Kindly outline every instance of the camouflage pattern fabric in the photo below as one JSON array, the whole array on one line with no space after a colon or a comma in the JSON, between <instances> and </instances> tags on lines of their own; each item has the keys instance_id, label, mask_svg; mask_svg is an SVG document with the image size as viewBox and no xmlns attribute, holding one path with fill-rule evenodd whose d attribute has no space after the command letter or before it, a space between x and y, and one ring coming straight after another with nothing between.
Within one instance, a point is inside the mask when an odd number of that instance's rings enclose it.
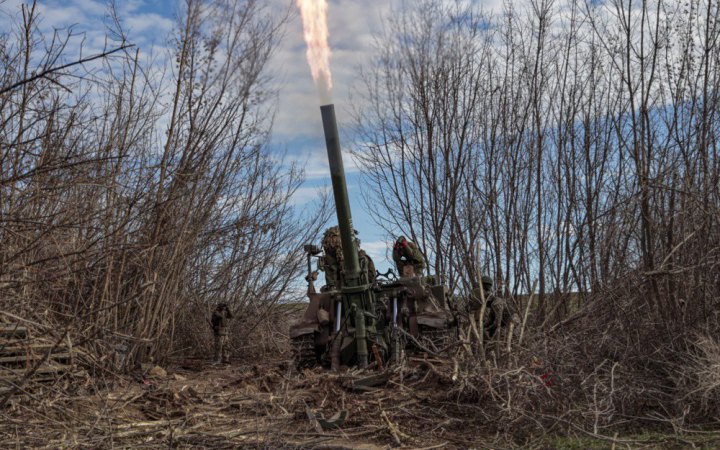
<instances>
[{"instance_id":1,"label":"camouflage pattern fabric","mask_svg":"<svg viewBox=\"0 0 720 450\"><path fill-rule=\"evenodd\" d=\"M325 282L326 286L331 287L336 287L338 284L340 267L340 263L338 261L333 255L327 253L322 256L322 266L321 270L325 272Z\"/></svg>"},{"instance_id":2,"label":"camouflage pattern fabric","mask_svg":"<svg viewBox=\"0 0 720 450\"><path fill-rule=\"evenodd\" d=\"M343 260L342 246L339 228L338 226L334 226L327 229L324 234L322 240L322 244L323 250L326 255L331 255L336 261L336 262L341 264Z\"/></svg>"},{"instance_id":3,"label":"camouflage pattern fabric","mask_svg":"<svg viewBox=\"0 0 720 450\"><path fill-rule=\"evenodd\" d=\"M376 281L377 273L376 268L373 261L370 257L364 250L359 250L359 258L361 263L361 267L364 269L367 274L367 282L371 284Z\"/></svg>"},{"instance_id":4,"label":"camouflage pattern fabric","mask_svg":"<svg viewBox=\"0 0 720 450\"><path fill-rule=\"evenodd\" d=\"M227 334L221 335L216 334L214 337L214 361L219 362L228 363L230 359L230 354L228 342L228 338Z\"/></svg>"},{"instance_id":5,"label":"camouflage pattern fabric","mask_svg":"<svg viewBox=\"0 0 720 450\"><path fill-rule=\"evenodd\" d=\"M493 296L489 298L484 325L490 338L499 330L508 328L511 322L515 322L516 326L519 322L519 318L506 298Z\"/></svg>"},{"instance_id":6,"label":"camouflage pattern fabric","mask_svg":"<svg viewBox=\"0 0 720 450\"><path fill-rule=\"evenodd\" d=\"M321 242L324 254L322 257L322 269L325 273L326 287L340 287L340 272L342 271L343 255L339 226L334 226L327 229L324 234ZM367 272L368 283L373 283L376 278L376 269L373 261L363 250L359 250L358 255L361 268Z\"/></svg>"},{"instance_id":7,"label":"camouflage pattern fabric","mask_svg":"<svg viewBox=\"0 0 720 450\"><path fill-rule=\"evenodd\" d=\"M221 304L214 310L212 315L211 322L213 330L214 335L219 336L227 336L228 330L229 321L233 316L229 309Z\"/></svg>"},{"instance_id":8,"label":"camouflage pattern fabric","mask_svg":"<svg viewBox=\"0 0 720 450\"><path fill-rule=\"evenodd\" d=\"M493 337L499 329L507 327L513 319L513 313L506 298L497 295L492 291L493 283L493 279L487 276L483 276L481 280L482 286L473 289L470 294L468 305L469 309L477 314L482 310L482 298L485 297L486 305L485 315L483 319L483 326L486 333L489 337Z\"/></svg>"},{"instance_id":9,"label":"camouflage pattern fabric","mask_svg":"<svg viewBox=\"0 0 720 450\"><path fill-rule=\"evenodd\" d=\"M489 309L491 303L490 300L493 296L493 279L487 276L481 276L481 283L480 287L473 288L470 293L467 305L469 310L481 310L483 297L486 301Z\"/></svg>"},{"instance_id":10,"label":"camouflage pattern fabric","mask_svg":"<svg viewBox=\"0 0 720 450\"><path fill-rule=\"evenodd\" d=\"M228 307L225 303L220 303L213 312L211 320L214 337L215 362L220 363L218 362L229 363L228 331L229 322L233 316Z\"/></svg>"},{"instance_id":11,"label":"camouflage pattern fabric","mask_svg":"<svg viewBox=\"0 0 720 450\"><path fill-rule=\"evenodd\" d=\"M483 288L474 288L471 292L469 296L469 300L468 301L467 306L469 310L480 310L482 307L482 300L483 296L482 294ZM490 294L486 291L484 294L486 299Z\"/></svg>"},{"instance_id":12,"label":"camouflage pattern fabric","mask_svg":"<svg viewBox=\"0 0 720 450\"><path fill-rule=\"evenodd\" d=\"M416 244L408 240L405 237L401 236L396 241L393 250L393 259L400 274L402 274L403 270L406 265L412 265L414 268L415 275L422 276L425 266L424 256Z\"/></svg>"},{"instance_id":13,"label":"camouflage pattern fabric","mask_svg":"<svg viewBox=\"0 0 720 450\"><path fill-rule=\"evenodd\" d=\"M334 226L327 229L323 236L321 244L324 252L323 259L323 269L325 273L326 284L329 288L338 286L339 274L343 259L342 247L339 228L338 226Z\"/></svg>"}]
</instances>

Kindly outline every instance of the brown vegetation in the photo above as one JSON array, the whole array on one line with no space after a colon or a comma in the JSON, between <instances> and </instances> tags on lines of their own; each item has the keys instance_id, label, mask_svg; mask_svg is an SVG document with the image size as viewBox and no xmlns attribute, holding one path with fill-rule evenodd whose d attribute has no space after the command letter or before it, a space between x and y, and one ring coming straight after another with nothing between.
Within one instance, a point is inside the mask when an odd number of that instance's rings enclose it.
<instances>
[{"instance_id":1,"label":"brown vegetation","mask_svg":"<svg viewBox=\"0 0 720 450\"><path fill-rule=\"evenodd\" d=\"M269 354L284 358L288 306L303 265L302 244L315 237L329 215L323 198L314 217L299 216L288 201L303 179L299 168L279 166L266 148L272 120L272 94L265 71L283 22L267 16L259 1L189 2L175 34L173 68L158 81L114 20L106 49L82 64L70 54L71 32L42 36L34 4L23 8L15 30L0 37L0 317L3 329L21 327L42 340L26 343L34 357L6 356L23 368L0 364L5 389L0 400L0 444L32 447L187 446L351 446L360 440L377 445L462 448L483 443L543 448L548 435L588 436L618 445L664 445L667 441L617 438L640 429L674 434L673 446L696 434L717 431L720 400L720 160L718 152L720 84L720 2L691 0L681 9L668 0L552 3L532 0L491 17L460 5L428 0L393 18L379 42L377 61L364 73L365 101L358 110L359 158L377 195L369 206L385 229L423 244L431 269L459 295L476 286L480 272L505 281L520 317L515 329L488 341L481 326L456 306L463 323L459 344L448 356L422 355L393 370L385 389L361 394L347 390L342 374L297 373L275 360L216 370L185 359L210 352L208 313L219 300L228 303L241 320L234 321L234 355L266 359ZM349 422L338 431L320 432L306 410L350 411ZM36 384L49 359L68 353L73 362L48 384ZM173 373L150 379L146 372L157 363ZM0 348L23 345L4 335Z\"/></svg>"},{"instance_id":2,"label":"brown vegetation","mask_svg":"<svg viewBox=\"0 0 720 450\"><path fill-rule=\"evenodd\" d=\"M708 0L633 2L624 1L558 2L539 0L505 4L501 14L489 15L466 3L430 1L396 12L377 41L377 58L363 70L362 103L357 109L358 157L364 164L366 179L378 194L368 204L380 226L421 243L431 267L458 294L477 287L481 272L507 282L507 293L521 299L538 286L523 343L508 351L487 352L480 336L468 329L466 337L481 344L472 351L481 360L464 365L467 382L457 386L459 396L482 404L491 421L514 424L516 430L582 429L596 434L624 428L664 426L675 431L716 422L716 382L712 376L720 326L720 192L719 113L720 99L720 4ZM524 376L534 357L558 378L551 397L540 400ZM522 315L526 301L516 307Z\"/></svg>"},{"instance_id":3,"label":"brown vegetation","mask_svg":"<svg viewBox=\"0 0 720 450\"><path fill-rule=\"evenodd\" d=\"M47 37L38 30L36 5L24 6L15 30L3 36L0 48L3 64L0 124L0 236L0 309L3 322L39 325L37 331L70 337L106 369L123 371L145 360L161 361L201 339L208 333L205 319L216 302L229 303L249 332L263 323L279 300L292 298L293 283L302 267L301 244L316 234L328 214L321 203L317 216L301 218L288 201L303 179L300 168L279 165L266 148L272 115L267 103L271 96L264 68L276 43L281 21L269 17L258 2L205 3L190 1L176 33L174 67L160 80L149 76L156 68L145 66L140 53L127 46L117 20L107 36L119 36L97 59L72 60L72 29Z\"/></svg>"}]
</instances>

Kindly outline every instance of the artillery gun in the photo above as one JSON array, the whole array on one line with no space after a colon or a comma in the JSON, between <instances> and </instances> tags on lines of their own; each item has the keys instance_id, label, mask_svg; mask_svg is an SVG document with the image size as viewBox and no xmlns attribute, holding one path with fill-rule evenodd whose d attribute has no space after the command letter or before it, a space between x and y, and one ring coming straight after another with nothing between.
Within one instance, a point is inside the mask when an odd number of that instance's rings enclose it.
<instances>
[{"instance_id":1,"label":"artillery gun","mask_svg":"<svg viewBox=\"0 0 720 450\"><path fill-rule=\"evenodd\" d=\"M306 245L308 272L308 306L302 318L290 327L290 336L294 361L298 368L328 365L336 370L343 366L355 366L366 369L371 358L373 364L380 367L389 362L399 362L407 350L441 351L449 346L456 334L455 319L447 308L447 288L433 282L434 278L417 275L410 271L398 277L389 271L376 277L369 272L366 258L360 256L354 233L333 104L321 106L321 110L343 257L342 266L336 268L338 282L317 292L314 285L316 273L312 269L312 259L321 257L322 249L315 245Z\"/></svg>"}]
</instances>

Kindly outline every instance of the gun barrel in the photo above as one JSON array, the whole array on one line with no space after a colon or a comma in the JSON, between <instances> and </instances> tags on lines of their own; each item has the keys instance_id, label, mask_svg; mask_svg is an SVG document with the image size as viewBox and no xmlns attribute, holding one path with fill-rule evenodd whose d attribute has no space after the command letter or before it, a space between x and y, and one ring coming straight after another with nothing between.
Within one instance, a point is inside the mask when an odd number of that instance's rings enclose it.
<instances>
[{"instance_id":1,"label":"gun barrel","mask_svg":"<svg viewBox=\"0 0 720 450\"><path fill-rule=\"evenodd\" d=\"M347 191L347 187L333 103L321 106L321 112L331 175L336 210L343 254L344 272L342 276L343 282L342 292L344 297L342 302L348 318L353 322L357 364L362 369L367 368L368 358L368 346L367 341L368 327L374 331L374 323L367 324L366 312L374 312L372 301L372 294L368 286L362 283L360 275L360 266L354 233ZM339 339L338 346L334 353L339 354Z\"/></svg>"},{"instance_id":2,"label":"gun barrel","mask_svg":"<svg viewBox=\"0 0 720 450\"><path fill-rule=\"evenodd\" d=\"M334 107L334 103L321 106L321 112L334 196L343 254L346 283L348 287L358 286L360 282L359 278L360 268L357 249L355 243L353 226L347 191L347 187Z\"/></svg>"}]
</instances>

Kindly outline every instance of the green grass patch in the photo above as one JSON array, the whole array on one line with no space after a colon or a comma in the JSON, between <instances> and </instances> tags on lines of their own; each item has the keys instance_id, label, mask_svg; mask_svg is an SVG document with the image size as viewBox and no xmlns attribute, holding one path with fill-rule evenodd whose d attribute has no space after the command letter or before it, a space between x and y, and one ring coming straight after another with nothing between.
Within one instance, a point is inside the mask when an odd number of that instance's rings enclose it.
<instances>
[{"instance_id":1,"label":"green grass patch","mask_svg":"<svg viewBox=\"0 0 720 450\"><path fill-rule=\"evenodd\" d=\"M600 439L587 436L550 436L543 440L539 448L558 450L582 450L633 449L641 448L646 449L656 449L669 450L693 448L699 450L714 450L720 448L720 432L702 432L677 435L649 432L643 433L617 436L614 443L611 439Z\"/></svg>"}]
</instances>

